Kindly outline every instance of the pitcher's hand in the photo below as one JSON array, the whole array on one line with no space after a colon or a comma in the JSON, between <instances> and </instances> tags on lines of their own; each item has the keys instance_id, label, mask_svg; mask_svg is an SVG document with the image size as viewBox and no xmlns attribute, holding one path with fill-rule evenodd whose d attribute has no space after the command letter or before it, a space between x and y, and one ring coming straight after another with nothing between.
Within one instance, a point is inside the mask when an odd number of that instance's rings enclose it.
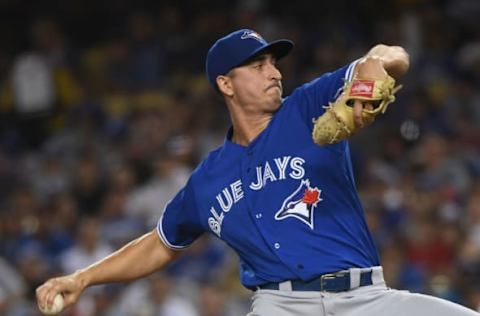
<instances>
[{"instance_id":1,"label":"pitcher's hand","mask_svg":"<svg viewBox=\"0 0 480 316\"><path fill-rule=\"evenodd\" d=\"M64 300L64 309L76 303L79 297L85 288L85 287L80 280L76 274L72 274L66 276L54 278L50 279L36 289L37 305L42 308L53 305L53 302L56 295L62 293Z\"/></svg>"}]
</instances>

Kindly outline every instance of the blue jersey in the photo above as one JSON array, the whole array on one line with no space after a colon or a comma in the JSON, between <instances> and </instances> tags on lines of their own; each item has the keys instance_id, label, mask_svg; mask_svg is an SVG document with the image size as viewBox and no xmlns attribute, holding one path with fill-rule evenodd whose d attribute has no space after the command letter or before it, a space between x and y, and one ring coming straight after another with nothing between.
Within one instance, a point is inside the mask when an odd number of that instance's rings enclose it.
<instances>
[{"instance_id":1,"label":"blue jersey","mask_svg":"<svg viewBox=\"0 0 480 316\"><path fill-rule=\"evenodd\" d=\"M323 106L336 98L346 79L350 80L354 62L334 72L326 74L298 88L284 100L267 127L247 147L231 142L231 129L222 146L211 153L196 169L185 186L167 205L157 227L160 237L168 247L176 249L187 247L204 232L209 232L222 239L237 252L240 258L240 276L243 285L250 288L264 283L298 279L309 280L323 274L355 267L379 266L379 257L367 225L361 204L356 192L348 143L344 141L334 145L318 146L312 140L313 119L324 113Z\"/></svg>"}]
</instances>

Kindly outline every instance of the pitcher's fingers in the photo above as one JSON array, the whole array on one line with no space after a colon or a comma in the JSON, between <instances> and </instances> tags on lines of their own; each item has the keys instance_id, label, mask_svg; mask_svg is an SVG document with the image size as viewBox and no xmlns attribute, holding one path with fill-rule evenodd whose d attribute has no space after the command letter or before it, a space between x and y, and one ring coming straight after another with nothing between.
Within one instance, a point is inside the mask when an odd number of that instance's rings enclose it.
<instances>
[{"instance_id":1,"label":"pitcher's fingers","mask_svg":"<svg viewBox=\"0 0 480 316\"><path fill-rule=\"evenodd\" d=\"M45 307L45 303L44 298L46 289L45 288L45 284L44 284L40 286L36 289L36 295L37 305L41 308Z\"/></svg>"},{"instance_id":2,"label":"pitcher's fingers","mask_svg":"<svg viewBox=\"0 0 480 316\"><path fill-rule=\"evenodd\" d=\"M369 102L364 104L364 109L371 110L375 109L374 108L373 104Z\"/></svg>"},{"instance_id":3,"label":"pitcher's fingers","mask_svg":"<svg viewBox=\"0 0 480 316\"><path fill-rule=\"evenodd\" d=\"M53 306L54 302L54 301L55 296L59 293L56 289L55 286L52 286L46 294L45 299L45 301L46 305L50 307Z\"/></svg>"},{"instance_id":4,"label":"pitcher's fingers","mask_svg":"<svg viewBox=\"0 0 480 316\"><path fill-rule=\"evenodd\" d=\"M354 102L353 109L353 113L355 125L360 128L362 128L364 124L363 123L362 115L363 105L361 101L359 100L355 100Z\"/></svg>"},{"instance_id":5,"label":"pitcher's fingers","mask_svg":"<svg viewBox=\"0 0 480 316\"><path fill-rule=\"evenodd\" d=\"M44 287L42 290L42 300L44 305L48 306L52 306L54 301L55 296L62 291L61 284L56 278L52 279L51 279L45 283L42 287Z\"/></svg>"},{"instance_id":6,"label":"pitcher's fingers","mask_svg":"<svg viewBox=\"0 0 480 316\"><path fill-rule=\"evenodd\" d=\"M53 284L49 281L36 289L37 305L42 308L47 306L51 306L53 299L50 303L48 298L52 295L49 295L52 290Z\"/></svg>"},{"instance_id":7,"label":"pitcher's fingers","mask_svg":"<svg viewBox=\"0 0 480 316\"><path fill-rule=\"evenodd\" d=\"M74 293L63 293L64 300L64 304L65 308L76 303L79 297L80 293L76 293L78 292Z\"/></svg>"}]
</instances>

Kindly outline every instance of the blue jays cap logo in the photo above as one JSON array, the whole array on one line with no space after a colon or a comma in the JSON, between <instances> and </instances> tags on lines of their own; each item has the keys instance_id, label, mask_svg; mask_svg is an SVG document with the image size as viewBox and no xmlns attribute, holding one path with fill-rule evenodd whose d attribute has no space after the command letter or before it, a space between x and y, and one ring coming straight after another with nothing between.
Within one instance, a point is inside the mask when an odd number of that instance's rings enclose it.
<instances>
[{"instance_id":1,"label":"blue jays cap logo","mask_svg":"<svg viewBox=\"0 0 480 316\"><path fill-rule=\"evenodd\" d=\"M265 39L259 34L256 32L252 30L247 30L242 34L241 39L247 39L249 38L254 39L264 44L266 43Z\"/></svg>"},{"instance_id":2,"label":"blue jays cap logo","mask_svg":"<svg viewBox=\"0 0 480 316\"><path fill-rule=\"evenodd\" d=\"M282 220L288 217L293 217L298 219L307 224L312 229L314 228L313 217L313 212L318 202L323 200L320 198L321 190L315 187L310 187L310 182L307 178L306 180L302 180L298 188L288 197L284 201L280 210L276 213L275 218L277 220Z\"/></svg>"}]
</instances>

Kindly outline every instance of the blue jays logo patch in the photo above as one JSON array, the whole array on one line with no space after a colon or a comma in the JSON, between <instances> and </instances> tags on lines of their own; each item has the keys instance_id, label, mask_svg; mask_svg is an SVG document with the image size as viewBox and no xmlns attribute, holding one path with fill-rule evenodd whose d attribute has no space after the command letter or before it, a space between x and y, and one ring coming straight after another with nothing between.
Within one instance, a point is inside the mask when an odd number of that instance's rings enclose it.
<instances>
[{"instance_id":1,"label":"blue jays logo patch","mask_svg":"<svg viewBox=\"0 0 480 316\"><path fill-rule=\"evenodd\" d=\"M313 212L318 202L323 200L320 196L321 190L315 187L310 187L310 182L307 178L306 180L302 180L298 188L289 196L285 199L280 210L276 213L275 218L277 220L282 220L288 217L293 217L298 219L305 223L312 229L314 228L313 217Z\"/></svg>"},{"instance_id":2,"label":"blue jays logo patch","mask_svg":"<svg viewBox=\"0 0 480 316\"><path fill-rule=\"evenodd\" d=\"M261 35L256 32L251 30L247 30L242 34L241 39L245 39L249 38L254 39L262 43L266 43L266 42Z\"/></svg>"}]
</instances>

